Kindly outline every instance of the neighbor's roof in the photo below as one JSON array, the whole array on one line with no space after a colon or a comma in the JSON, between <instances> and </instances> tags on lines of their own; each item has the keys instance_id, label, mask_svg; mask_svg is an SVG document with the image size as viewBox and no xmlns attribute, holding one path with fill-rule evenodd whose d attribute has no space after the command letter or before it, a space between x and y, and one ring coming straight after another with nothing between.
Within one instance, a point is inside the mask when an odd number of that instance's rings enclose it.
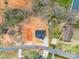
<instances>
[{"instance_id":1,"label":"neighbor's roof","mask_svg":"<svg viewBox=\"0 0 79 59\"><path fill-rule=\"evenodd\" d=\"M0 1L0 10L4 9L5 7L5 5L3 1L1 0Z\"/></svg>"},{"instance_id":2,"label":"neighbor's roof","mask_svg":"<svg viewBox=\"0 0 79 59\"><path fill-rule=\"evenodd\" d=\"M32 7L32 3L31 0L8 0L8 7L13 8L31 8Z\"/></svg>"},{"instance_id":3,"label":"neighbor's roof","mask_svg":"<svg viewBox=\"0 0 79 59\"><path fill-rule=\"evenodd\" d=\"M72 4L71 9L73 11L79 11L79 0L72 0Z\"/></svg>"}]
</instances>

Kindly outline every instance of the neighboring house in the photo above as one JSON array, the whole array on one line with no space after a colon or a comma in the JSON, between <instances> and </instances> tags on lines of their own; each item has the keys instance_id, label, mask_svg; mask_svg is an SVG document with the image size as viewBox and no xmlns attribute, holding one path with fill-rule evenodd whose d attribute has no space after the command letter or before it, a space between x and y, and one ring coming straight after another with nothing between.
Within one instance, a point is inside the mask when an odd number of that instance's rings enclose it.
<instances>
[{"instance_id":1,"label":"neighboring house","mask_svg":"<svg viewBox=\"0 0 79 59\"><path fill-rule=\"evenodd\" d=\"M71 9L73 11L79 11L79 0L72 0L72 4Z\"/></svg>"},{"instance_id":2,"label":"neighboring house","mask_svg":"<svg viewBox=\"0 0 79 59\"><path fill-rule=\"evenodd\" d=\"M5 5L3 1L1 0L0 1L0 24L2 24L3 23L2 12L5 7Z\"/></svg>"}]
</instances>

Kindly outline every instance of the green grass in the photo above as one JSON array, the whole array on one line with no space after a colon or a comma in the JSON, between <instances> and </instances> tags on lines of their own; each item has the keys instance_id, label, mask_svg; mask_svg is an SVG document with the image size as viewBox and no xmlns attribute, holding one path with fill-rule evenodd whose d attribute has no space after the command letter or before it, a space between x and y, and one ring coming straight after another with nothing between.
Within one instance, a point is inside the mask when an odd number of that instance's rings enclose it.
<instances>
[{"instance_id":1,"label":"green grass","mask_svg":"<svg viewBox=\"0 0 79 59\"><path fill-rule=\"evenodd\" d=\"M73 39L78 40L79 40L79 29L75 29L73 37Z\"/></svg>"},{"instance_id":2,"label":"green grass","mask_svg":"<svg viewBox=\"0 0 79 59\"><path fill-rule=\"evenodd\" d=\"M65 50L63 51L68 52L74 54L79 54L79 45L77 45L73 46L75 45L70 46L72 45L63 44L62 46L62 50Z\"/></svg>"},{"instance_id":3,"label":"green grass","mask_svg":"<svg viewBox=\"0 0 79 59\"><path fill-rule=\"evenodd\" d=\"M17 54L16 52L15 55L8 54L4 52L0 52L0 59L18 59Z\"/></svg>"},{"instance_id":4,"label":"green grass","mask_svg":"<svg viewBox=\"0 0 79 59\"><path fill-rule=\"evenodd\" d=\"M79 45L75 45L77 46L72 46L72 49L71 47L70 51L75 54L79 54Z\"/></svg>"}]
</instances>

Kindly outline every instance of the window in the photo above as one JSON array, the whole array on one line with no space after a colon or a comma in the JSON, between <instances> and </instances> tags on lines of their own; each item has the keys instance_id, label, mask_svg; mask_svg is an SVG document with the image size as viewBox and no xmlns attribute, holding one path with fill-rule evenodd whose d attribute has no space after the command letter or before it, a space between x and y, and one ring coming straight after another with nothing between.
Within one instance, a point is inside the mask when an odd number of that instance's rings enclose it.
<instances>
[{"instance_id":1,"label":"window","mask_svg":"<svg viewBox=\"0 0 79 59\"><path fill-rule=\"evenodd\" d=\"M46 35L46 31L44 30L36 30L35 33L35 37L39 39L44 39Z\"/></svg>"}]
</instances>

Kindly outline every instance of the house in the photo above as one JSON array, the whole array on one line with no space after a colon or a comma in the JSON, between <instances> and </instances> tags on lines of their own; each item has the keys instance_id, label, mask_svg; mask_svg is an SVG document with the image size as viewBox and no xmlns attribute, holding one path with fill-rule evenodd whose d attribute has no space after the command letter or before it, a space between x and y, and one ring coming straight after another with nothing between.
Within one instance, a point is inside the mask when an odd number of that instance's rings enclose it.
<instances>
[{"instance_id":1,"label":"house","mask_svg":"<svg viewBox=\"0 0 79 59\"><path fill-rule=\"evenodd\" d=\"M29 15L28 19L25 20L29 20L25 22L22 27L22 31L23 39L25 43L25 44L38 45L43 45L45 40L43 39L46 37L48 37L48 27L44 21L42 20L45 20L38 17L30 16ZM49 40L48 39L48 41L49 41Z\"/></svg>"}]
</instances>

